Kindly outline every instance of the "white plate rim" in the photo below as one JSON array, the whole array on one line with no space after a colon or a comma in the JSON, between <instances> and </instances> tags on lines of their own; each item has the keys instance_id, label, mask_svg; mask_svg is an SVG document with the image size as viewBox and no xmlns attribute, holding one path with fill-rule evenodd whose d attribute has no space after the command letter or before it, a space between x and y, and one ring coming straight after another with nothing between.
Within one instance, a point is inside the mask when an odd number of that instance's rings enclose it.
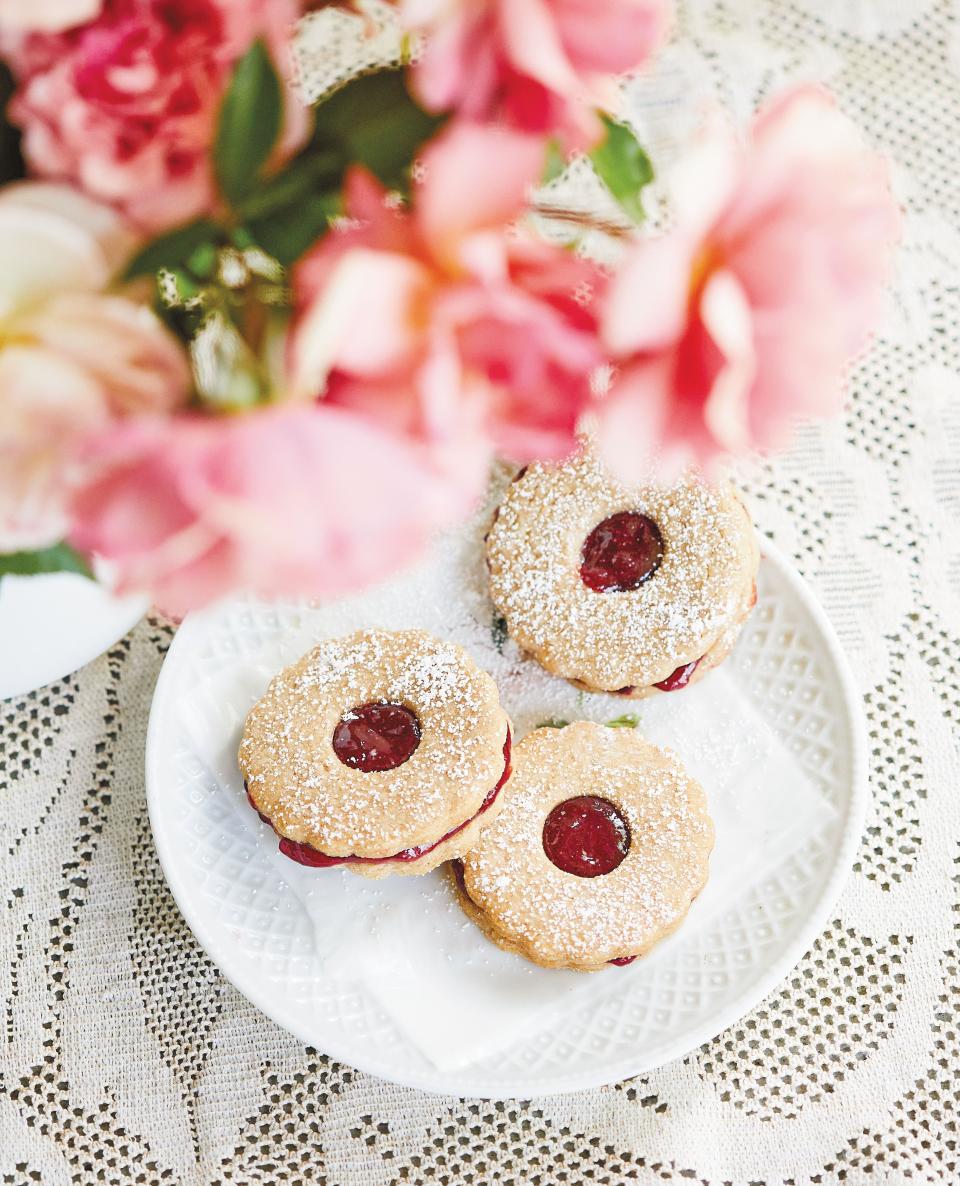
<instances>
[{"instance_id":1,"label":"white plate rim","mask_svg":"<svg viewBox=\"0 0 960 1186\"><path fill-rule=\"evenodd\" d=\"M645 1059L641 1051L593 1074L580 1070L568 1077L560 1075L535 1090L536 1098L592 1089L627 1080L687 1056L723 1032L762 1002L794 969L824 929L849 876L862 835L869 799L866 733L862 704L848 661L833 626L809 585L775 544L765 536L759 541L764 559L772 563L796 593L818 629L834 667L848 719L850 756L850 787L843 830L833 866L805 922L783 954L761 976L701 1026L685 1031L674 1044L662 1043L653 1059ZM309 1046L357 1070L414 1089L467 1098L507 1100L528 1096L491 1090L488 1082L471 1080L469 1067L452 1071L419 1072L405 1077L396 1068L365 1057L356 1060L347 1043L324 1041L321 1049L316 1036L305 1033L296 1021L285 1017L281 1001L269 1000L259 988L245 983L244 965L233 966L230 945L218 927L208 925L202 911L192 909L190 887L180 877L171 858L172 841L157 803L159 796L159 738L163 706L171 676L168 660L178 645L186 645L193 632L189 615L172 641L155 687L148 724L145 757L146 797L152 832L163 874L180 911L200 946L226 979L263 1014ZM452 1092L446 1080L458 1077L457 1091Z\"/></svg>"}]
</instances>

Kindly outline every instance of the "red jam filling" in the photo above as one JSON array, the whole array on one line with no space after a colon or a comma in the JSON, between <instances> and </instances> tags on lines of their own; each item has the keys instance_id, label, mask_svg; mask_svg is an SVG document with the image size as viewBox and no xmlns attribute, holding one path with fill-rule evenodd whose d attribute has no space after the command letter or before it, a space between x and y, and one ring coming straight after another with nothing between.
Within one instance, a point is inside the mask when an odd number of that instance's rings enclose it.
<instances>
[{"instance_id":1,"label":"red jam filling","mask_svg":"<svg viewBox=\"0 0 960 1186\"><path fill-rule=\"evenodd\" d=\"M403 704L372 702L355 707L345 714L335 728L332 743L334 751L341 762L349 767L365 772L380 772L396 768L408 760L417 748L421 737L420 724L415 714Z\"/></svg>"},{"instance_id":2,"label":"red jam filling","mask_svg":"<svg viewBox=\"0 0 960 1186\"><path fill-rule=\"evenodd\" d=\"M666 692L681 689L687 685L703 657L677 668L668 677L652 686ZM612 694L624 696L629 696L636 690L636 686L631 685L615 690Z\"/></svg>"},{"instance_id":3,"label":"red jam filling","mask_svg":"<svg viewBox=\"0 0 960 1186\"><path fill-rule=\"evenodd\" d=\"M653 685L662 691L668 692L685 688L701 660L698 659L677 668L665 679Z\"/></svg>"},{"instance_id":4,"label":"red jam filling","mask_svg":"<svg viewBox=\"0 0 960 1186\"><path fill-rule=\"evenodd\" d=\"M607 961L610 965L621 967L626 966L634 962L638 958L635 954L634 956L622 957L617 958Z\"/></svg>"},{"instance_id":5,"label":"red jam filling","mask_svg":"<svg viewBox=\"0 0 960 1186\"><path fill-rule=\"evenodd\" d=\"M598 796L577 796L555 806L547 817L543 829L543 849L549 860L561 870L580 877L590 878L607 874L617 868L626 856L630 846L630 832L626 821L614 804Z\"/></svg>"},{"instance_id":6,"label":"red jam filling","mask_svg":"<svg viewBox=\"0 0 960 1186\"><path fill-rule=\"evenodd\" d=\"M581 579L588 588L598 592L625 591L637 588L654 574L662 561L663 549L661 534L656 523L642 513L629 511L615 514L601 521L588 535L582 547L580 573Z\"/></svg>"},{"instance_id":7,"label":"red jam filling","mask_svg":"<svg viewBox=\"0 0 960 1186\"><path fill-rule=\"evenodd\" d=\"M511 757L512 737L508 729L503 749L504 769L499 781L486 796L475 814L431 844L406 849L392 856L377 858L370 858L351 855L341 857L326 855L308 844L280 837L279 850L290 859L307 866L323 868L356 863L369 863L374 864L392 861L408 862L416 860L432 851L447 840L455 836L492 805L512 773ZM258 811L261 820L273 827L271 821ZM252 798L245 784L248 799L253 807L257 810Z\"/></svg>"}]
</instances>

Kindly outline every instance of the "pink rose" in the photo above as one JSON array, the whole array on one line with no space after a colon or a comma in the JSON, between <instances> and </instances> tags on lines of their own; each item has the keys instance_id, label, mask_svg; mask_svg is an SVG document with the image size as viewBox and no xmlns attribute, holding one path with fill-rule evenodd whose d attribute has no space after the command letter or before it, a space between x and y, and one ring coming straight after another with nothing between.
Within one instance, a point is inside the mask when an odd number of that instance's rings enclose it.
<instances>
[{"instance_id":1,"label":"pink rose","mask_svg":"<svg viewBox=\"0 0 960 1186\"><path fill-rule=\"evenodd\" d=\"M328 237L298 266L295 281L298 314L290 352L293 388L308 399L325 390L326 401L361 410L411 435L441 446L465 433L487 436L512 457L562 456L573 447L576 422L590 394L590 375L601 361L592 306L604 279L593 264L506 227L522 208L527 188L539 173L543 147L534 139L502 130L457 123L426 149L411 212L389 208L379 184L359 169L350 173L346 195L352 227Z\"/></svg>"},{"instance_id":2,"label":"pink rose","mask_svg":"<svg viewBox=\"0 0 960 1186\"><path fill-rule=\"evenodd\" d=\"M115 206L146 231L161 231L210 210L216 199L209 158L219 107L235 63L258 37L266 37L279 69L290 73L288 41L299 10L298 0L104 0L101 13L89 23L62 33L6 37L4 46L20 85L10 108L11 118L24 129L24 151L33 173L48 178L69 180L93 196ZM291 150L306 129L306 112L288 90L283 150Z\"/></svg>"},{"instance_id":3,"label":"pink rose","mask_svg":"<svg viewBox=\"0 0 960 1186\"><path fill-rule=\"evenodd\" d=\"M115 213L64 187L27 182L0 191L0 552L47 546L63 536L66 525L65 504L78 473L77 458L86 436L125 416L166 410L183 401L188 389L188 368L181 348L146 307L100 292L127 254L133 242Z\"/></svg>"},{"instance_id":4,"label":"pink rose","mask_svg":"<svg viewBox=\"0 0 960 1186\"><path fill-rule=\"evenodd\" d=\"M611 283L603 316L603 337L622 368L601 408L599 441L608 463L625 476L639 476L653 452L675 465L780 444L795 420L830 415L840 408L846 367L864 346L879 317L901 217L889 190L887 161L866 146L857 130L822 89L800 88L777 100L757 117L745 145L717 126L683 165L676 186L677 227L671 233L635 245Z\"/></svg>"},{"instance_id":5,"label":"pink rose","mask_svg":"<svg viewBox=\"0 0 960 1186\"><path fill-rule=\"evenodd\" d=\"M0 30L26 31L59 32L91 20L98 15L103 5L103 0L0 0Z\"/></svg>"},{"instance_id":6,"label":"pink rose","mask_svg":"<svg viewBox=\"0 0 960 1186\"><path fill-rule=\"evenodd\" d=\"M663 38L671 9L670 0L401 0L401 19L407 28L427 34L425 50L412 75L419 99L429 110L457 110L461 116L478 120L502 118L521 130L542 135L559 134L568 148L584 148L599 138L602 129L591 107L609 107L613 101L612 84L614 77L642 66Z\"/></svg>"},{"instance_id":7,"label":"pink rose","mask_svg":"<svg viewBox=\"0 0 960 1186\"><path fill-rule=\"evenodd\" d=\"M93 445L94 477L76 496L71 542L110 561L120 590L149 590L164 609L178 615L240 588L266 595L329 597L367 585L411 560L435 530L463 513L468 505L459 482L436 467L425 451L348 410L313 404L274 406L232 418L209 419L190 415L120 426Z\"/></svg>"}]
</instances>

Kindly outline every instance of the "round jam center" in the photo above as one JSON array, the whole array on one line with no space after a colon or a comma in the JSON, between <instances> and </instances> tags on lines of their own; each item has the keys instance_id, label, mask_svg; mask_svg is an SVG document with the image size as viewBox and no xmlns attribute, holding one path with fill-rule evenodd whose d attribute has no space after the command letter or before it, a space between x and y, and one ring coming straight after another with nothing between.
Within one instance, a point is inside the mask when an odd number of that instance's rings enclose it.
<instances>
[{"instance_id":1,"label":"round jam center","mask_svg":"<svg viewBox=\"0 0 960 1186\"><path fill-rule=\"evenodd\" d=\"M639 512L626 511L615 514L601 521L588 535L582 547L580 574L583 584L597 592L632 590L640 586L654 574L662 561L663 553L662 539L657 523Z\"/></svg>"},{"instance_id":2,"label":"round jam center","mask_svg":"<svg viewBox=\"0 0 960 1186\"><path fill-rule=\"evenodd\" d=\"M543 830L543 848L550 861L563 871L586 878L605 875L617 868L626 856L630 846L630 833L627 823L613 803L596 796L578 796L565 801L554 807L546 819Z\"/></svg>"},{"instance_id":3,"label":"round jam center","mask_svg":"<svg viewBox=\"0 0 960 1186\"><path fill-rule=\"evenodd\" d=\"M333 736L333 749L340 761L352 768L366 772L383 771L395 768L407 761L418 747L421 736L420 724L416 716L411 710L400 704L372 702L357 707L347 712L336 726Z\"/></svg>"}]
</instances>

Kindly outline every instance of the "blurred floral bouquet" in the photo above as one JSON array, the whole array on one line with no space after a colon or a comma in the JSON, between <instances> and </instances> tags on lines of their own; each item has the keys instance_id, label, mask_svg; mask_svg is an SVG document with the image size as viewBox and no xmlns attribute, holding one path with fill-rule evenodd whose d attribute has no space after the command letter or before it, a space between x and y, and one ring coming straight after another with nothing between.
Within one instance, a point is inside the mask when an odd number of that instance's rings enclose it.
<instances>
[{"instance_id":1,"label":"blurred floral bouquet","mask_svg":"<svg viewBox=\"0 0 960 1186\"><path fill-rule=\"evenodd\" d=\"M235 589L326 597L371 582L409 560L437 529L466 514L481 494L495 453L517 462L567 455L586 416L610 467L634 481L658 466L708 465L721 455L777 446L795 420L837 410L846 369L876 323L899 221L884 164L822 90L802 87L771 102L741 137L713 116L669 181L669 227L654 235L641 228L652 166L628 125L616 118L619 76L644 68L669 26L668 0L401 0L394 6L403 65L353 78L309 111L296 96L294 29L306 5L293 0L0 0L0 55L6 64L0 220L0 572L40 572L106 559L120 589L145 589L175 614ZM591 214L565 211L548 234L536 191L575 155L587 156L621 208L615 263L602 267L577 250Z\"/></svg>"}]
</instances>

